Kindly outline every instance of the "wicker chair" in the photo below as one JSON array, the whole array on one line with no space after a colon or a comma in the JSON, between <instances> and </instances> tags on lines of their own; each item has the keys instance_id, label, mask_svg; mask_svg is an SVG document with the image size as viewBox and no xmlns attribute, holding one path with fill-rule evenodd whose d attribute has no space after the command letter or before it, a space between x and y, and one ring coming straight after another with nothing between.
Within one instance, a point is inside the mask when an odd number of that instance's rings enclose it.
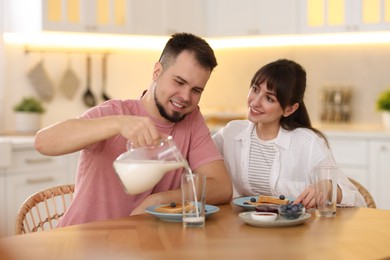
<instances>
[{"instance_id":1,"label":"wicker chair","mask_svg":"<svg viewBox=\"0 0 390 260\"><path fill-rule=\"evenodd\" d=\"M359 191L363 196L366 202L368 208L376 208L376 205L374 200L368 190L358 182L354 180L351 178L348 179L356 186Z\"/></svg>"},{"instance_id":2,"label":"wicker chair","mask_svg":"<svg viewBox=\"0 0 390 260\"><path fill-rule=\"evenodd\" d=\"M23 234L56 228L58 220L65 212L73 198L74 188L74 184L69 185L63 185L50 188L40 191L30 196L20 207L16 219L15 234Z\"/></svg>"}]
</instances>

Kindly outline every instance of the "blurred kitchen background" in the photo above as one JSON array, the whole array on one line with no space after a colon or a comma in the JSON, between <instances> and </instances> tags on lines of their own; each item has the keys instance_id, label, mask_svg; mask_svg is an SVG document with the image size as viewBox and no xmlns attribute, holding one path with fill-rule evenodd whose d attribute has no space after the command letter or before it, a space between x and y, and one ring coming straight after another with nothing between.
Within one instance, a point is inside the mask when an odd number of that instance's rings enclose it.
<instances>
[{"instance_id":1,"label":"blurred kitchen background","mask_svg":"<svg viewBox=\"0 0 390 260\"><path fill-rule=\"evenodd\" d=\"M361 0L357 1L339 0L275 0L271 1L257 0L106 0L89 1L85 0L1 0L3 38L0 47L1 76L0 81L0 132L11 132L15 129L13 107L23 96L39 96L26 74L42 60L46 74L50 78L54 92L53 98L44 104L46 111L42 117L42 127L63 119L77 116L87 109L83 102L83 95L86 90L86 55L90 53L92 65L91 84L93 94L101 101L102 89L102 75L101 70L103 53L108 51L106 90L108 96L117 99L136 98L151 84L151 72L165 42L171 32L188 31L207 38L215 49L219 64L212 76L201 100L201 108L206 116L228 118L241 117L246 111L246 97L251 77L260 66L279 58L293 59L305 67L308 75L308 87L305 99L313 122L347 122L354 126L368 127L381 125L381 116L374 106L379 93L390 86L390 44L389 35L390 21L389 0ZM348 115L334 115L335 112L324 112L326 102L324 98L326 89L349 89ZM66 97L59 87L65 71L70 65L80 82L72 98ZM150 44L143 43L125 46L124 42L139 42L139 36L159 36L147 40ZM47 31L74 33L62 41L63 34L47 37ZM137 36L136 40L124 37ZM87 37L92 35L97 37L91 40Z\"/></svg>"},{"instance_id":2,"label":"blurred kitchen background","mask_svg":"<svg viewBox=\"0 0 390 260\"><path fill-rule=\"evenodd\" d=\"M32 96L42 100L46 110L41 119L40 127L80 115L88 108L83 98L87 88L87 55L91 60L91 90L98 102L103 102L103 93L110 98L119 99L137 98L151 84L153 67L171 33L186 31L205 37L215 51L219 64L213 73L200 102L201 109L213 131L230 120L246 116L246 98L252 76L262 65L280 58L292 59L304 66L307 72L307 87L305 102L314 125L326 133L337 162L347 175L363 184L372 194L379 208L390 209L389 173L390 161L390 131L382 125L381 112L376 109L376 100L381 92L390 88L390 0L22 0L0 0L0 112L0 230L12 235L15 215L22 202L31 194L46 187L74 182L78 154L49 158L36 152L33 146L34 132L16 132L14 107L22 98ZM74 72L65 82L75 82L64 87L64 76L67 68ZM106 78L103 77L103 57L106 57Z\"/></svg>"}]
</instances>

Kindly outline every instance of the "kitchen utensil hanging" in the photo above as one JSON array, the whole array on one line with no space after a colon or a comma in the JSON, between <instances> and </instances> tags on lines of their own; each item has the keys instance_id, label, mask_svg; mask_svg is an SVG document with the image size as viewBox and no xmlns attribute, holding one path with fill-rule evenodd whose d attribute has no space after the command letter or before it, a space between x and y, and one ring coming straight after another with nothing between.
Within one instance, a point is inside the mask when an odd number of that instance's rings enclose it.
<instances>
[{"instance_id":1,"label":"kitchen utensil hanging","mask_svg":"<svg viewBox=\"0 0 390 260\"><path fill-rule=\"evenodd\" d=\"M107 53L104 53L102 57L102 94L101 92L102 98L105 102L106 101L111 99L108 95L106 91L107 73Z\"/></svg>"},{"instance_id":2,"label":"kitchen utensil hanging","mask_svg":"<svg viewBox=\"0 0 390 260\"><path fill-rule=\"evenodd\" d=\"M87 88L83 95L83 100L86 106L91 107L95 106L96 104L96 99L94 95L91 90L91 58L88 54L86 60L86 88Z\"/></svg>"},{"instance_id":3,"label":"kitchen utensil hanging","mask_svg":"<svg viewBox=\"0 0 390 260\"><path fill-rule=\"evenodd\" d=\"M37 93L40 98L45 101L49 101L53 98L54 94L54 89L52 81L49 76L44 66L44 60L41 56L41 60L34 66L30 69L27 75L30 81Z\"/></svg>"},{"instance_id":4,"label":"kitchen utensil hanging","mask_svg":"<svg viewBox=\"0 0 390 260\"><path fill-rule=\"evenodd\" d=\"M60 89L65 96L69 99L73 99L74 96L78 89L80 85L80 81L78 77L74 71L71 64L70 54L68 52L67 57L67 67L61 79L60 84Z\"/></svg>"}]
</instances>

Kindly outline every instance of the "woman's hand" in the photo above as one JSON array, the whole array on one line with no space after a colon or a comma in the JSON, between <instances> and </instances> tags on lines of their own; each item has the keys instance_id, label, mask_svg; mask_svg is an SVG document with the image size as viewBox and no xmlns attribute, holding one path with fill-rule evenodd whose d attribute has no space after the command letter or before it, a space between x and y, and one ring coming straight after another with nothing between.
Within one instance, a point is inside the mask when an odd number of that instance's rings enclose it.
<instances>
[{"instance_id":1,"label":"woman's hand","mask_svg":"<svg viewBox=\"0 0 390 260\"><path fill-rule=\"evenodd\" d=\"M316 204L315 199L315 193L314 186L310 185L297 197L293 203L294 204L302 203L305 207L306 209L315 208Z\"/></svg>"}]
</instances>

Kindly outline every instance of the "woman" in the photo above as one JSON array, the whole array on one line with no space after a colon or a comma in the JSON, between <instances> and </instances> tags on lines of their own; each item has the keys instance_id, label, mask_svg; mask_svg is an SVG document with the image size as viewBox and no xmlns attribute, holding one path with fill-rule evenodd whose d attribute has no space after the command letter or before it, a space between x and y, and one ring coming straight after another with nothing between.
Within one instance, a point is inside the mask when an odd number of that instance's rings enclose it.
<instances>
[{"instance_id":1,"label":"woman","mask_svg":"<svg viewBox=\"0 0 390 260\"><path fill-rule=\"evenodd\" d=\"M214 142L223 155L234 185L234 196L250 196L255 195L284 196L295 199L294 203L302 203L307 208L315 207L314 194L314 189L310 184L310 175L313 168L318 165L336 165L325 136L319 131L313 128L303 100L306 86L306 73L302 66L291 60L281 59L270 63L259 69L252 78L250 90L247 98L248 110L248 120L236 120L229 123L213 135ZM340 173L338 180L338 204L344 206L366 206L364 198L344 174Z\"/></svg>"}]
</instances>

